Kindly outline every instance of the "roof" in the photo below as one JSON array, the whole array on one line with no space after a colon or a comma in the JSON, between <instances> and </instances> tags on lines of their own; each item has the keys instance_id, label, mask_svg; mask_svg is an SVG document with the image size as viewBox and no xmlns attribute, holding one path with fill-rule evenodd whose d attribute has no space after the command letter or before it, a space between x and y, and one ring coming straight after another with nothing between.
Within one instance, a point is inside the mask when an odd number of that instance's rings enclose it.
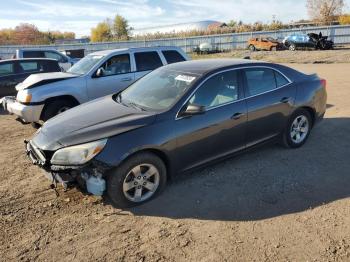
<instances>
[{"instance_id":1,"label":"roof","mask_svg":"<svg viewBox=\"0 0 350 262\"><path fill-rule=\"evenodd\" d=\"M0 60L0 64L2 62L20 61L39 61L37 60L44 61L42 60L47 61L53 61L58 62L57 60L49 58L16 58L14 59L8 59Z\"/></svg>"},{"instance_id":2,"label":"roof","mask_svg":"<svg viewBox=\"0 0 350 262\"><path fill-rule=\"evenodd\" d=\"M164 67L164 68L172 70L181 72L185 72L194 74L201 75L208 73L212 71L229 67L245 65L265 64L266 62L259 61L247 59L205 59L201 60L194 60L171 64Z\"/></svg>"},{"instance_id":3,"label":"roof","mask_svg":"<svg viewBox=\"0 0 350 262\"><path fill-rule=\"evenodd\" d=\"M102 56L108 55L112 53L120 52L133 51L139 51L156 50L162 49L160 50L170 50L168 49L175 50L179 50L179 47L173 46L155 46L153 47L137 47L125 48L117 49L105 50L97 51L89 54L98 55L104 55Z\"/></svg>"}]
</instances>

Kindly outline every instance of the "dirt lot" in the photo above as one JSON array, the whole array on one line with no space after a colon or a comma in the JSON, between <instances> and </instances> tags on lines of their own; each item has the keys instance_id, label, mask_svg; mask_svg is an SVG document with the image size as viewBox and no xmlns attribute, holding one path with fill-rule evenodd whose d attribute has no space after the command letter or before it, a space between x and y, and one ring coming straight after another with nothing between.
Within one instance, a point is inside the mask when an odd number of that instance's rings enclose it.
<instances>
[{"instance_id":1,"label":"dirt lot","mask_svg":"<svg viewBox=\"0 0 350 262\"><path fill-rule=\"evenodd\" d=\"M0 260L11 261L156 261L350 261L350 97L350 64L313 65L292 64L295 68L308 72L316 72L328 80L329 105L325 120L315 128L307 144L299 150L287 150L275 145L269 145L207 168L172 182L159 198L141 207L128 210L117 210L99 198L85 195L73 189L56 197L38 168L30 164L23 152L23 139L31 136L36 131L15 121L13 117L0 112L1 153L0 158Z\"/></svg>"}]
</instances>

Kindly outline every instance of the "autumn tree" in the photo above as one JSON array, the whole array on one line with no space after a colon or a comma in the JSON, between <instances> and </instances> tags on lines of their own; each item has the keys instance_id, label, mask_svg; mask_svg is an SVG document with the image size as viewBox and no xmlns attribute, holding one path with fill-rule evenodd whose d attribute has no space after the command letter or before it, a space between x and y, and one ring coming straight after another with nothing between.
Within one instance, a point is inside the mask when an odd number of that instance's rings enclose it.
<instances>
[{"instance_id":1,"label":"autumn tree","mask_svg":"<svg viewBox=\"0 0 350 262\"><path fill-rule=\"evenodd\" d=\"M108 20L98 23L96 27L91 29L91 41L94 42L99 42L108 41L112 40L112 32L111 27Z\"/></svg>"},{"instance_id":2,"label":"autumn tree","mask_svg":"<svg viewBox=\"0 0 350 262\"><path fill-rule=\"evenodd\" d=\"M44 36L38 29L35 25L24 23L21 24L15 27L14 31L13 38L14 43L19 44L25 45L28 44L39 44L43 43L44 39Z\"/></svg>"},{"instance_id":3,"label":"autumn tree","mask_svg":"<svg viewBox=\"0 0 350 262\"><path fill-rule=\"evenodd\" d=\"M312 19L323 24L328 24L335 20L338 16L342 14L342 11L344 7L344 0L307 0L307 4L306 5L308 13L311 19Z\"/></svg>"},{"instance_id":4,"label":"autumn tree","mask_svg":"<svg viewBox=\"0 0 350 262\"><path fill-rule=\"evenodd\" d=\"M350 14L343 14L345 15L341 15L339 18L339 23L342 25L350 25Z\"/></svg>"}]
</instances>

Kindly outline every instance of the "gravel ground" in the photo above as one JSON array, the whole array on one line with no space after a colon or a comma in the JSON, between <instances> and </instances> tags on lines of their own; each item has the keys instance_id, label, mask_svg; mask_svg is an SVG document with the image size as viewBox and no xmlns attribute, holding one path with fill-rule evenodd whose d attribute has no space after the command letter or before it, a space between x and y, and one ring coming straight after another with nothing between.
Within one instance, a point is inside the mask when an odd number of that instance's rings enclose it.
<instances>
[{"instance_id":1,"label":"gravel ground","mask_svg":"<svg viewBox=\"0 0 350 262\"><path fill-rule=\"evenodd\" d=\"M350 104L350 64L294 64L290 66L310 73L315 72L328 80L328 109L324 121L314 129L307 144L302 149L288 150L275 145L268 145L174 180L160 197L140 207L127 210L116 210L101 198L85 195L74 188L65 193L61 189L59 198L49 188L49 184L37 167L31 165L24 154L23 139L31 137L35 131L31 126L19 124L13 116L0 112L0 131L1 143L0 166L0 260L5 261L200 261L350 261L350 255Z\"/></svg>"}]
</instances>

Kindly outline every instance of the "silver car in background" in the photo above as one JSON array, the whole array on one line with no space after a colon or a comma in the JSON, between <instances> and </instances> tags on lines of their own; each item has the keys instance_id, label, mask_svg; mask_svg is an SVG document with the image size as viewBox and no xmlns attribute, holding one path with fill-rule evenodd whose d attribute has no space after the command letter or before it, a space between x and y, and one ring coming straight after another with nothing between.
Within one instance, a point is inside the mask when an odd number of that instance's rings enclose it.
<instances>
[{"instance_id":1,"label":"silver car in background","mask_svg":"<svg viewBox=\"0 0 350 262\"><path fill-rule=\"evenodd\" d=\"M188 60L187 56L179 47L151 47L149 48L129 48L112 50L108 50L92 53L83 58L66 72L49 73L29 76L26 80L16 86L18 92L16 97L6 97L3 101L3 107L9 112L18 116L23 122L30 123L42 121L46 121L56 115L78 105L103 96L119 92L127 87L131 84L151 71L164 65Z\"/></svg>"}]
</instances>

